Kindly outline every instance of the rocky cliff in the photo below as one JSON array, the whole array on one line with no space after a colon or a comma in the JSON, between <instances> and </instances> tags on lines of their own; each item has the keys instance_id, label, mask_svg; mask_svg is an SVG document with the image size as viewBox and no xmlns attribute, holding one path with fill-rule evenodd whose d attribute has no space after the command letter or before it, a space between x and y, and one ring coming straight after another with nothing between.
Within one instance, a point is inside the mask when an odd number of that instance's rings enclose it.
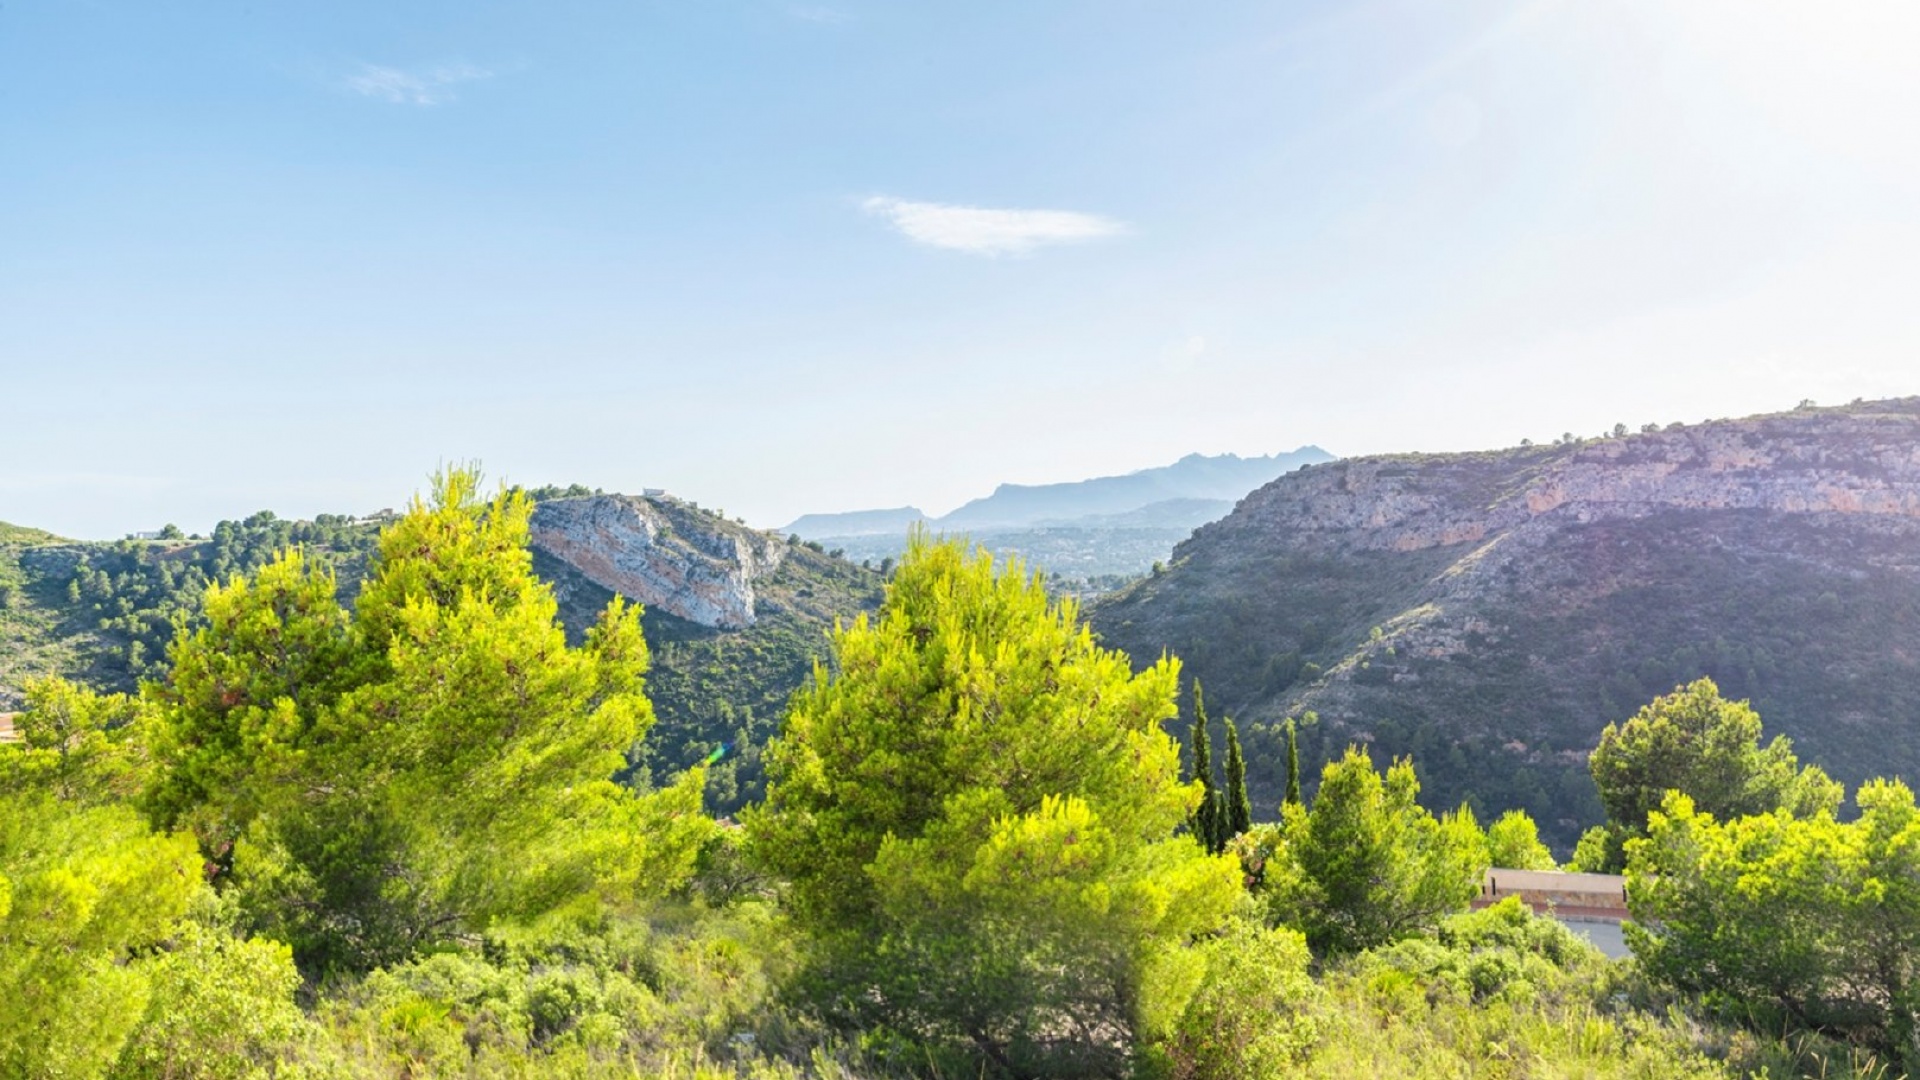
<instances>
[{"instance_id":1,"label":"rocky cliff","mask_svg":"<svg viewBox=\"0 0 1920 1080\"><path fill-rule=\"evenodd\" d=\"M1302 539L1307 535L1358 547L1405 551L1483 541L1521 529L1644 517L1665 510L1751 510L1793 514L1828 513L1920 518L1920 418L1890 402L1885 412L1827 411L1711 423L1577 444L1506 453L1369 458L1309 467L1259 489L1213 529L1222 533L1261 531Z\"/></svg>"},{"instance_id":2,"label":"rocky cliff","mask_svg":"<svg viewBox=\"0 0 1920 1080\"><path fill-rule=\"evenodd\" d=\"M780 537L735 525L666 496L600 495L541 502L532 518L532 547L563 563L597 586L702 626L739 630L755 624L755 584L779 569L788 545Z\"/></svg>"},{"instance_id":3,"label":"rocky cliff","mask_svg":"<svg viewBox=\"0 0 1920 1080\"><path fill-rule=\"evenodd\" d=\"M1097 629L1141 658L1172 648L1218 700L1251 724L1251 760L1273 767L1276 723L1289 714L1317 713L1309 740L1317 753L1334 754L1348 741L1373 741L1389 753L1413 752L1441 800L1475 799L1485 811L1523 805L1563 840L1598 813L1582 765L1602 726L1677 683L1707 673L1735 695L1752 698L1770 729L1792 735L1803 752L1851 781L1882 772L1920 773L1920 398L1716 422L1575 443L1472 454L1376 457L1312 466L1269 483L1177 548L1170 570L1093 609Z\"/></svg>"}]
</instances>

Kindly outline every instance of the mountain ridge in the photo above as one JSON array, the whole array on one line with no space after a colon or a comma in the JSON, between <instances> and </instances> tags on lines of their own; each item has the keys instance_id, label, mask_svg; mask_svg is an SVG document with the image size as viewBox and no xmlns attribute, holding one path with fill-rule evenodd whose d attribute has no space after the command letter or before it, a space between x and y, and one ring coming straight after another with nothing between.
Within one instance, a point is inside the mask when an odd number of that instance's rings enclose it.
<instances>
[{"instance_id":1,"label":"mountain ridge","mask_svg":"<svg viewBox=\"0 0 1920 1080\"><path fill-rule=\"evenodd\" d=\"M785 529L868 562L883 562L900 556L908 529L918 523L941 535L964 535L1003 558L1019 558L1027 567L1044 570L1079 589L1096 591L1147 572L1196 527L1226 514L1242 496L1286 471L1333 458L1318 446L1306 445L1292 451L1257 457L1190 454L1173 463L1123 475L1041 485L1000 484L991 495L971 501L941 518L925 518L916 508L801 517Z\"/></svg>"},{"instance_id":2,"label":"mountain ridge","mask_svg":"<svg viewBox=\"0 0 1920 1080\"><path fill-rule=\"evenodd\" d=\"M841 537L903 534L914 524L930 520L925 513L916 507L907 507L803 515L777 531L808 537Z\"/></svg>"},{"instance_id":3,"label":"mountain ridge","mask_svg":"<svg viewBox=\"0 0 1920 1080\"><path fill-rule=\"evenodd\" d=\"M900 533L917 520L941 531L1001 530L1039 525L1064 526L1084 517L1122 515L1163 501L1201 499L1231 502L1271 479L1301 465L1334 460L1332 455L1310 443L1293 450L1248 459L1232 453L1217 455L1189 454L1173 463L1121 474L1042 484L1000 483L989 496L973 499L947 514L930 518L915 507L803 515L780 530L812 539L840 538L889 532Z\"/></svg>"},{"instance_id":4,"label":"mountain ridge","mask_svg":"<svg viewBox=\"0 0 1920 1080\"><path fill-rule=\"evenodd\" d=\"M1312 466L1268 483L1176 547L1166 572L1093 604L1089 614L1103 638L1140 658L1175 651L1218 706L1247 722L1251 780L1270 794L1280 721L1310 712L1321 718L1306 737L1313 755L1334 755L1349 740L1413 755L1436 773L1435 795L1444 802L1472 799L1487 813L1522 805L1562 842L1598 816L1583 761L1604 723L1625 719L1638 704L1700 674L1714 675L1735 696L1752 698L1770 727L1847 781L1890 771L1920 773L1920 550L1920 397L1685 425L1611 438L1465 454L1375 456Z\"/></svg>"},{"instance_id":5,"label":"mountain ridge","mask_svg":"<svg viewBox=\"0 0 1920 1080\"><path fill-rule=\"evenodd\" d=\"M1169 465L1148 468L1121 475L1096 477L1080 481L1031 485L1003 483L990 495L967 503L936 520L941 528L960 530L1006 529L1036 524L1044 520L1067 521L1088 516L1122 514L1157 502L1188 498L1234 500L1275 477L1304 465L1332 460L1333 456L1316 446L1308 445L1290 451L1247 459L1234 454L1211 455L1190 454Z\"/></svg>"},{"instance_id":6,"label":"mountain ridge","mask_svg":"<svg viewBox=\"0 0 1920 1080\"><path fill-rule=\"evenodd\" d=\"M46 544L71 542L64 538L48 531L30 527L16 525L0 519L0 544Z\"/></svg>"}]
</instances>

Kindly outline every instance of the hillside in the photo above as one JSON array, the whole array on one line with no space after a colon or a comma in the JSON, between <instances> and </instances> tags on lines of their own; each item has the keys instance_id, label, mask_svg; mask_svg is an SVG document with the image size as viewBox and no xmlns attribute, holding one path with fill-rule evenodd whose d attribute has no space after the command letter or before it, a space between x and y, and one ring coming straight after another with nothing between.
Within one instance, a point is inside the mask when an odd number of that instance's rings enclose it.
<instances>
[{"instance_id":1,"label":"hillside","mask_svg":"<svg viewBox=\"0 0 1920 1080\"><path fill-rule=\"evenodd\" d=\"M1601 728L1680 682L1708 674L1731 696L1751 697L1771 730L1792 736L1801 754L1850 782L1890 772L1920 777L1920 398L1700 424L1584 442L1471 454L1377 457L1320 465L1274 480L1178 547L1167 570L1093 606L1091 620L1105 639L1144 660L1170 648L1207 687L1210 704L1242 722L1256 797L1271 804L1282 780L1281 720L1312 710L1320 719L1302 733L1309 766L1355 739L1419 760L1428 792L1442 804L1471 797L1484 812L1524 806L1563 846L1600 814L1583 763Z\"/></svg>"},{"instance_id":2,"label":"hillside","mask_svg":"<svg viewBox=\"0 0 1920 1080\"><path fill-rule=\"evenodd\" d=\"M579 637L616 592L646 604L642 625L654 659L648 687L658 720L634 765L663 776L699 762L725 742L729 753L710 771L709 803L724 812L761 796L760 750L777 729L788 697L827 655L827 632L837 620L878 608L884 583L882 575L798 541L750 529L670 497L599 496L542 502L533 516L535 571L554 586L571 636Z\"/></svg>"},{"instance_id":3,"label":"hillside","mask_svg":"<svg viewBox=\"0 0 1920 1080\"><path fill-rule=\"evenodd\" d=\"M337 568L344 592L353 595L378 526L327 514L314 521L288 521L264 511L241 521L222 522L208 538L151 541L75 542L24 529L12 541L0 540L0 712L18 705L23 685L35 675L62 674L105 689L132 690L140 679L163 671L165 650L178 627L196 620L207 584L258 568L284 548L298 545L316 559Z\"/></svg>"},{"instance_id":4,"label":"hillside","mask_svg":"<svg viewBox=\"0 0 1920 1080\"><path fill-rule=\"evenodd\" d=\"M47 531L14 525L0 520L0 545L11 544L42 544L59 542L61 538Z\"/></svg>"},{"instance_id":5,"label":"hillside","mask_svg":"<svg viewBox=\"0 0 1920 1080\"><path fill-rule=\"evenodd\" d=\"M882 576L799 542L745 528L678 499L594 495L541 499L535 511L534 568L555 587L563 619L573 637L581 636L616 590L646 605L643 621L655 662L648 686L658 722L636 765L665 775L701 760L725 741L731 751L711 773L710 802L726 812L759 792L759 749L777 724L787 696L826 654L826 632L835 621L878 606ZM124 690L164 673L165 651L177 628L197 621L206 584L255 569L287 546L299 546L336 570L346 600L356 594L381 523L325 514L311 522L282 520L265 511L242 521L221 523L209 539L77 543L23 529L0 541L0 713L18 706L24 684L35 675L61 674L103 689Z\"/></svg>"}]
</instances>

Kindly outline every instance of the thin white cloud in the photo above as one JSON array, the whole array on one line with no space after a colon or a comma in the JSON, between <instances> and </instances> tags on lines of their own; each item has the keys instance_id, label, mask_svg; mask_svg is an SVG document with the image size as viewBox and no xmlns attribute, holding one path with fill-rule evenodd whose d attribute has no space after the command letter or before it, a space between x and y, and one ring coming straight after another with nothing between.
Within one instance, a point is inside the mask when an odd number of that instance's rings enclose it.
<instances>
[{"instance_id":1,"label":"thin white cloud","mask_svg":"<svg viewBox=\"0 0 1920 1080\"><path fill-rule=\"evenodd\" d=\"M345 78L345 86L354 92L398 104L430 106L448 103L456 97L454 87L463 83L493 78L494 72L470 64L458 63L441 65L412 71L371 64L362 65L360 72Z\"/></svg>"},{"instance_id":2,"label":"thin white cloud","mask_svg":"<svg viewBox=\"0 0 1920 1080\"><path fill-rule=\"evenodd\" d=\"M917 243L984 256L1022 255L1046 245L1085 241L1118 235L1128 231L1124 222L1096 215L1056 210L996 209L913 201L878 195L862 201L864 211L887 220L900 232Z\"/></svg>"}]
</instances>

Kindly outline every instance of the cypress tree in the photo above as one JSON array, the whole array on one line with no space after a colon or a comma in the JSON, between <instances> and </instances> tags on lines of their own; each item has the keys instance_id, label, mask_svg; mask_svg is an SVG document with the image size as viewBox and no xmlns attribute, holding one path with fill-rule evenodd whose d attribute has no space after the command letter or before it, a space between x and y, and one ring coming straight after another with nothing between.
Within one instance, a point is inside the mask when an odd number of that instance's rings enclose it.
<instances>
[{"instance_id":1,"label":"cypress tree","mask_svg":"<svg viewBox=\"0 0 1920 1080\"><path fill-rule=\"evenodd\" d=\"M1287 722L1287 780L1284 799L1284 804L1303 805L1302 797L1296 721L1290 717Z\"/></svg>"},{"instance_id":2,"label":"cypress tree","mask_svg":"<svg viewBox=\"0 0 1920 1080\"><path fill-rule=\"evenodd\" d=\"M1193 777L1202 784L1202 797L1190 823L1191 830L1197 841L1209 852L1219 851L1224 843L1220 840L1221 824L1221 808L1212 770L1210 739L1201 688L1197 681L1194 686L1195 716L1192 729Z\"/></svg>"},{"instance_id":3,"label":"cypress tree","mask_svg":"<svg viewBox=\"0 0 1920 1080\"><path fill-rule=\"evenodd\" d=\"M1245 765L1235 724L1229 719L1226 723L1226 787L1224 807L1224 829L1222 833L1222 849L1231 838L1247 833L1251 825L1251 807L1245 784Z\"/></svg>"}]
</instances>

